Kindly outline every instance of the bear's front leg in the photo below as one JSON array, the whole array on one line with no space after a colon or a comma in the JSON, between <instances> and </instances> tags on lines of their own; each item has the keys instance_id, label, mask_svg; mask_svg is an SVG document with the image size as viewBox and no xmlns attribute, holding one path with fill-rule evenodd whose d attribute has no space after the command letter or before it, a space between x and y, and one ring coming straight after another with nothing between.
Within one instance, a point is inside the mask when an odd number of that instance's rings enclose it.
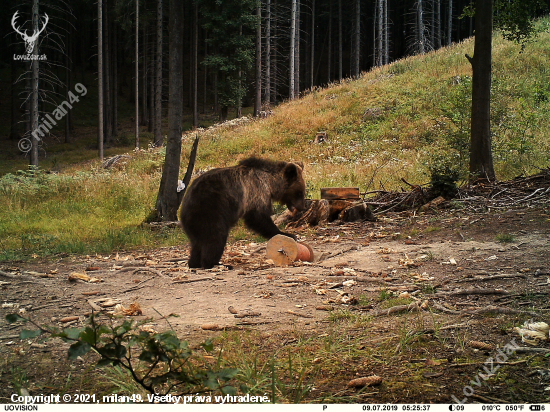
<instances>
[{"instance_id":1,"label":"bear's front leg","mask_svg":"<svg viewBox=\"0 0 550 412\"><path fill-rule=\"evenodd\" d=\"M280 231L273 221L268 213L264 213L257 211L250 211L244 215L244 220L247 227L256 233L266 238L266 239L270 239L277 234L281 234L292 238L295 240L297 240L296 236L291 234Z\"/></svg>"}]
</instances>

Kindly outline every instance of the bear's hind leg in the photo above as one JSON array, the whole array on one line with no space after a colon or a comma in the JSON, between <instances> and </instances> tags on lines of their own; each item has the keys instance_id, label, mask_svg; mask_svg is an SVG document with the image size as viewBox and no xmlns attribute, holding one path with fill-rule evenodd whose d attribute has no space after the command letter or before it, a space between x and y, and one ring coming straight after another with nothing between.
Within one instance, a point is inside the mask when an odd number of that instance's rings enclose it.
<instances>
[{"instance_id":1,"label":"bear's hind leg","mask_svg":"<svg viewBox=\"0 0 550 412\"><path fill-rule=\"evenodd\" d=\"M227 235L225 236L220 236L220 237L210 241L209 243L202 246L201 263L201 267L205 269L209 269L219 264L221 257L222 257L227 239Z\"/></svg>"},{"instance_id":2,"label":"bear's hind leg","mask_svg":"<svg viewBox=\"0 0 550 412\"><path fill-rule=\"evenodd\" d=\"M197 244L193 244L192 242L191 246L191 250L189 260L188 262L189 268L201 268L201 249L199 245Z\"/></svg>"}]
</instances>

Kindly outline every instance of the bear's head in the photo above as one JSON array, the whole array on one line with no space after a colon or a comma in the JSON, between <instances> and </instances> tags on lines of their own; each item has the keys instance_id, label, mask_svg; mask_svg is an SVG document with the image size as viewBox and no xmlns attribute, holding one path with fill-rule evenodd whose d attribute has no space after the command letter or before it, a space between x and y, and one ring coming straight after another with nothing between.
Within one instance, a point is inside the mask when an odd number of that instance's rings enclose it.
<instances>
[{"instance_id":1,"label":"bear's head","mask_svg":"<svg viewBox=\"0 0 550 412\"><path fill-rule=\"evenodd\" d=\"M306 185L302 175L303 167L303 162L296 162L294 163L287 163L283 169L283 173L285 185L282 196L280 200L281 203L286 205L289 210L293 213L297 211L301 211L305 209L305 201Z\"/></svg>"}]
</instances>

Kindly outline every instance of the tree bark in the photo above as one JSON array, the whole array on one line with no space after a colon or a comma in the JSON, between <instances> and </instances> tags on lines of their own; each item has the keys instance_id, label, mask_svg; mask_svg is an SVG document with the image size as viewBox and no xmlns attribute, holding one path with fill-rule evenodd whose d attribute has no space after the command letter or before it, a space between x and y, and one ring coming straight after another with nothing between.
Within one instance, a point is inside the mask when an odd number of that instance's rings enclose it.
<instances>
[{"instance_id":1,"label":"tree bark","mask_svg":"<svg viewBox=\"0 0 550 412\"><path fill-rule=\"evenodd\" d=\"M98 124L98 149L100 161L103 161L104 157L104 149L103 145L104 137L104 115L103 111L104 107L104 102L103 63L103 13L103 0L98 0L98 111L99 115Z\"/></svg>"},{"instance_id":2,"label":"tree bark","mask_svg":"<svg viewBox=\"0 0 550 412\"><path fill-rule=\"evenodd\" d=\"M338 78L341 82L343 78L343 47L342 24L342 5L341 0L338 0L338 44L338 48L339 52L338 56L339 60L338 65Z\"/></svg>"},{"instance_id":3,"label":"tree bark","mask_svg":"<svg viewBox=\"0 0 550 412\"><path fill-rule=\"evenodd\" d=\"M355 5L355 34L354 32L355 40L354 65L353 73L355 78L359 78L360 74L360 54L361 32L361 13L360 0L356 0Z\"/></svg>"},{"instance_id":4,"label":"tree bark","mask_svg":"<svg viewBox=\"0 0 550 412\"><path fill-rule=\"evenodd\" d=\"M264 99L267 105L271 105L271 52L272 54L271 45L271 21L272 17L271 4L271 0L267 0L266 9L266 40L265 75L265 95Z\"/></svg>"},{"instance_id":5,"label":"tree bark","mask_svg":"<svg viewBox=\"0 0 550 412\"><path fill-rule=\"evenodd\" d=\"M193 42L193 106L193 127L194 129L198 128L198 121L199 123L198 114L198 31L199 27L198 16L198 6L195 1L194 6Z\"/></svg>"},{"instance_id":6,"label":"tree bark","mask_svg":"<svg viewBox=\"0 0 550 412\"><path fill-rule=\"evenodd\" d=\"M256 13L257 19L256 36L255 53L256 51L255 60L255 90L254 113L254 117L258 117L261 110L262 100L262 57L261 42L262 38L261 21L261 1L257 0Z\"/></svg>"},{"instance_id":7,"label":"tree bark","mask_svg":"<svg viewBox=\"0 0 550 412\"><path fill-rule=\"evenodd\" d=\"M103 18L104 36L104 83L105 91L104 95L105 101L105 142L111 144L113 140L112 135L112 112L111 85L112 81L111 74L110 38L110 30L109 23L111 19L109 17L109 1L105 0L105 6L106 12Z\"/></svg>"},{"instance_id":8,"label":"tree bark","mask_svg":"<svg viewBox=\"0 0 550 412\"><path fill-rule=\"evenodd\" d=\"M436 42L435 44L437 49L441 48L442 44L441 39L441 3L440 5L441 0L435 0L435 4L436 24Z\"/></svg>"},{"instance_id":9,"label":"tree bark","mask_svg":"<svg viewBox=\"0 0 550 412\"><path fill-rule=\"evenodd\" d=\"M417 0L417 46L418 44L417 52L421 54L425 54L425 42L426 44L425 36L424 17L422 0Z\"/></svg>"},{"instance_id":10,"label":"tree bark","mask_svg":"<svg viewBox=\"0 0 550 412\"><path fill-rule=\"evenodd\" d=\"M315 0L312 0L311 29L310 38L311 36L310 59L310 69L309 67L310 74L309 85L310 89L313 89L314 85L314 78L315 46L315 26L316 22L315 15Z\"/></svg>"},{"instance_id":11,"label":"tree bark","mask_svg":"<svg viewBox=\"0 0 550 412\"><path fill-rule=\"evenodd\" d=\"M177 220L177 213L179 206L179 202L177 190L180 164L182 137L183 95L183 40L184 36L183 5L179 0L169 0L169 98L168 121L168 136L167 140L165 162L156 204L157 215L164 221L172 221Z\"/></svg>"},{"instance_id":12,"label":"tree bark","mask_svg":"<svg viewBox=\"0 0 550 412\"><path fill-rule=\"evenodd\" d=\"M135 148L140 148L139 127L139 0L136 0L136 12L135 35Z\"/></svg>"},{"instance_id":13,"label":"tree bark","mask_svg":"<svg viewBox=\"0 0 550 412\"><path fill-rule=\"evenodd\" d=\"M327 80L329 84L332 80L331 74L332 70L332 2L329 2L329 11L328 16L329 20L328 27L328 36L327 59Z\"/></svg>"},{"instance_id":14,"label":"tree bark","mask_svg":"<svg viewBox=\"0 0 550 412\"><path fill-rule=\"evenodd\" d=\"M68 96L68 94L71 89L70 60L71 40L71 26L67 19L66 23L67 37L67 41L65 53L65 96ZM70 143L70 117L67 113L64 120L65 132L65 143Z\"/></svg>"},{"instance_id":15,"label":"tree bark","mask_svg":"<svg viewBox=\"0 0 550 412\"><path fill-rule=\"evenodd\" d=\"M492 47L492 32L493 26L492 13L493 7L492 0L476 1L475 10L475 32L474 57L466 56L472 65L473 74L472 83L472 104L471 127L470 158L470 169L471 179L481 178L491 180L495 180L491 144L490 111L491 81Z\"/></svg>"},{"instance_id":16,"label":"tree bark","mask_svg":"<svg viewBox=\"0 0 550 412\"><path fill-rule=\"evenodd\" d=\"M299 97L300 91L300 40L301 36L300 27L301 23L300 12L301 0L297 0L296 9L295 35L295 51L294 74L294 86L295 88L294 93L295 97Z\"/></svg>"},{"instance_id":17,"label":"tree bark","mask_svg":"<svg viewBox=\"0 0 550 412\"><path fill-rule=\"evenodd\" d=\"M162 24L163 26L162 18L163 0L157 0L157 21L156 44L156 68L155 72L156 77L155 82L155 107L154 132L155 146L159 147L163 145L162 126Z\"/></svg>"},{"instance_id":18,"label":"tree bark","mask_svg":"<svg viewBox=\"0 0 550 412\"><path fill-rule=\"evenodd\" d=\"M389 62L389 33L388 10L388 0L383 0L384 2L384 64L388 64Z\"/></svg>"},{"instance_id":19,"label":"tree bark","mask_svg":"<svg viewBox=\"0 0 550 412\"><path fill-rule=\"evenodd\" d=\"M30 113L31 121L31 132L38 130L39 122L39 113L38 109L39 99L39 60L35 57L31 63L31 109ZM39 153L38 149L40 141L32 136L31 137L31 143L32 141L30 160L30 165L38 167L39 161L38 157ZM34 31L38 33L39 25L39 0L33 0L32 13L32 26ZM39 41L36 39L32 53L32 54L37 56L39 53Z\"/></svg>"},{"instance_id":20,"label":"tree bark","mask_svg":"<svg viewBox=\"0 0 550 412\"><path fill-rule=\"evenodd\" d=\"M10 88L11 110L10 133L10 139L15 140L20 138L20 136L17 118L18 118L18 112L19 108L18 101L18 94L17 92L18 86L16 86L17 80L17 71L15 61L14 59L10 59ZM12 35L13 39L13 43L15 44L16 34L14 31Z\"/></svg>"},{"instance_id":21,"label":"tree bark","mask_svg":"<svg viewBox=\"0 0 550 412\"><path fill-rule=\"evenodd\" d=\"M113 136L118 136L118 32L117 34L118 29L117 25L113 23L112 37L113 35L113 60L112 58L113 64L112 63L113 70Z\"/></svg>"},{"instance_id":22,"label":"tree bark","mask_svg":"<svg viewBox=\"0 0 550 412\"><path fill-rule=\"evenodd\" d=\"M376 66L383 66L383 42L384 34L383 29L384 31L383 24L384 21L383 16L383 4L382 0L377 0L378 4L378 15L377 19L378 23L377 42L377 57Z\"/></svg>"},{"instance_id":23,"label":"tree bark","mask_svg":"<svg viewBox=\"0 0 550 412\"><path fill-rule=\"evenodd\" d=\"M447 40L447 45L451 45L452 41L452 17L453 5L453 1L449 0L448 9L448 24L447 31L448 29ZM492 0L490 0L491 4L492 4Z\"/></svg>"},{"instance_id":24,"label":"tree bark","mask_svg":"<svg viewBox=\"0 0 550 412\"><path fill-rule=\"evenodd\" d=\"M291 17L290 47L289 76L290 83L289 86L289 99L293 100L295 96L295 56L296 48L295 50L296 40L296 28L297 0L292 0Z\"/></svg>"}]
</instances>

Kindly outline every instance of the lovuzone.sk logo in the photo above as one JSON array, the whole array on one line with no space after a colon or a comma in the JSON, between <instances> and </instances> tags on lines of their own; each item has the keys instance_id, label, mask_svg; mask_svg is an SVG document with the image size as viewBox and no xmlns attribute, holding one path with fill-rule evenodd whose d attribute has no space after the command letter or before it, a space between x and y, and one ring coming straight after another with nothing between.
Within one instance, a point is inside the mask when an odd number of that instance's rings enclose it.
<instances>
[{"instance_id":1,"label":"lovuzone.sk logo","mask_svg":"<svg viewBox=\"0 0 550 412\"><path fill-rule=\"evenodd\" d=\"M30 37L27 33L27 29L21 32L21 28L16 26L16 20L17 20L19 11L16 11L13 16L11 21L14 31L19 34L22 38L26 45L26 55L14 55L14 60L23 60L27 61L32 60L46 60L46 55L34 55L32 54L39 36L44 30L49 20L48 14L44 13L44 17L42 21L42 26L40 29L34 30L32 35Z\"/></svg>"}]
</instances>

